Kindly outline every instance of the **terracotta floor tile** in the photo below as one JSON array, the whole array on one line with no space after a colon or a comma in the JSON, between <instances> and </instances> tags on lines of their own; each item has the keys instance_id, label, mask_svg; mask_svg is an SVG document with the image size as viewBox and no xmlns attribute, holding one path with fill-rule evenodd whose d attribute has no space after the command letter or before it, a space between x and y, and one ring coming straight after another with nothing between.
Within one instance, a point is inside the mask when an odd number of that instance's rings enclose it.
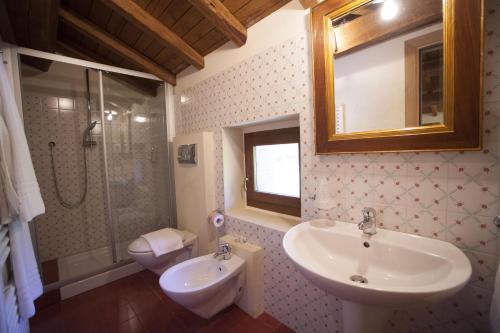
<instances>
[{"instance_id":1,"label":"terracotta floor tile","mask_svg":"<svg viewBox=\"0 0 500 333\"><path fill-rule=\"evenodd\" d=\"M59 304L51 306L37 312L37 315L30 319L30 328L32 333L49 333L53 332L55 333L64 331L64 323Z\"/></svg>"},{"instance_id":2,"label":"terracotta floor tile","mask_svg":"<svg viewBox=\"0 0 500 333\"><path fill-rule=\"evenodd\" d=\"M51 260L45 261L41 263L42 273L43 280L44 284L47 284L59 281L59 273L57 259L53 259Z\"/></svg>"},{"instance_id":3,"label":"terracotta floor tile","mask_svg":"<svg viewBox=\"0 0 500 333\"><path fill-rule=\"evenodd\" d=\"M176 318L176 314L160 306L159 307L151 309L147 311L137 313L137 317L146 329L150 329L154 327L164 326L171 322L172 318Z\"/></svg>"},{"instance_id":4,"label":"terracotta floor tile","mask_svg":"<svg viewBox=\"0 0 500 333\"><path fill-rule=\"evenodd\" d=\"M201 328L196 332L198 333L231 333L232 331L227 328L221 320L218 320L214 322L211 322L207 325Z\"/></svg>"},{"instance_id":5,"label":"terracotta floor tile","mask_svg":"<svg viewBox=\"0 0 500 333\"><path fill-rule=\"evenodd\" d=\"M59 289L55 290L53 290L45 293L35 301L35 305L36 311L46 308L52 305L60 303L61 300L60 293Z\"/></svg>"},{"instance_id":6,"label":"terracotta floor tile","mask_svg":"<svg viewBox=\"0 0 500 333\"><path fill-rule=\"evenodd\" d=\"M152 310L153 309L160 308L164 304L158 295L149 290L147 291L142 291L134 294L133 297L127 298L134 311L138 314L138 313Z\"/></svg>"},{"instance_id":7,"label":"terracotta floor tile","mask_svg":"<svg viewBox=\"0 0 500 333\"><path fill-rule=\"evenodd\" d=\"M161 333L284 333L294 332L268 314L264 314L255 319L234 305L229 307L209 320L203 319L176 303L163 293L158 283L158 276L149 272L141 272L68 299L42 309L30 320L31 333Z\"/></svg>"},{"instance_id":8,"label":"terracotta floor tile","mask_svg":"<svg viewBox=\"0 0 500 333\"><path fill-rule=\"evenodd\" d=\"M129 320L122 323L118 326L117 333L141 333L146 332L146 331L140 321L136 318L133 318Z\"/></svg>"},{"instance_id":9,"label":"terracotta floor tile","mask_svg":"<svg viewBox=\"0 0 500 333\"><path fill-rule=\"evenodd\" d=\"M276 329L280 324L281 326L281 322L280 322L276 319L270 315L266 313L263 313L256 319L268 326L274 329Z\"/></svg>"},{"instance_id":10,"label":"terracotta floor tile","mask_svg":"<svg viewBox=\"0 0 500 333\"><path fill-rule=\"evenodd\" d=\"M180 320L176 317L172 317L168 321L160 323L152 327L147 329L147 333L184 333L188 332L188 331Z\"/></svg>"},{"instance_id":11,"label":"terracotta floor tile","mask_svg":"<svg viewBox=\"0 0 500 333\"><path fill-rule=\"evenodd\" d=\"M234 332L241 333L273 333L275 332L275 328L273 328L265 324L258 320L252 319L247 319L242 321L241 321L232 328L233 333Z\"/></svg>"},{"instance_id":12,"label":"terracotta floor tile","mask_svg":"<svg viewBox=\"0 0 500 333\"><path fill-rule=\"evenodd\" d=\"M108 322L120 323L125 322L137 316L129 303L124 300L120 300L119 302L115 302L111 301L104 307L102 311L104 312L105 317Z\"/></svg>"},{"instance_id":13,"label":"terracotta floor tile","mask_svg":"<svg viewBox=\"0 0 500 333\"><path fill-rule=\"evenodd\" d=\"M211 320L208 320L200 317L196 315L190 311L186 309L182 308L182 309L176 312L176 316L183 324L186 330L186 332L197 332L211 323Z\"/></svg>"},{"instance_id":14,"label":"terracotta floor tile","mask_svg":"<svg viewBox=\"0 0 500 333\"><path fill-rule=\"evenodd\" d=\"M285 325L284 324L280 324L275 331L275 333L294 333L294 331Z\"/></svg>"},{"instance_id":15,"label":"terracotta floor tile","mask_svg":"<svg viewBox=\"0 0 500 333\"><path fill-rule=\"evenodd\" d=\"M155 286L159 286L159 278L161 277L156 274L147 270L145 270L143 271L138 273L138 275L147 285L157 287Z\"/></svg>"},{"instance_id":16,"label":"terracotta floor tile","mask_svg":"<svg viewBox=\"0 0 500 333\"><path fill-rule=\"evenodd\" d=\"M236 306L232 305L219 314L214 318L221 320L222 320L226 327L230 329L231 330L237 325L244 321L250 320L254 320L251 316L246 313Z\"/></svg>"}]
</instances>

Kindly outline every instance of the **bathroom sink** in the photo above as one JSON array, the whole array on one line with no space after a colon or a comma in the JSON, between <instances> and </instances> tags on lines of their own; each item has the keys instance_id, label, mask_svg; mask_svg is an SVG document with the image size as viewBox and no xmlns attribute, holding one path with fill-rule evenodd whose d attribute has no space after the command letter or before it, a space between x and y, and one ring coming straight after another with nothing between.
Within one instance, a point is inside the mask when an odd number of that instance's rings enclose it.
<instances>
[{"instance_id":1,"label":"bathroom sink","mask_svg":"<svg viewBox=\"0 0 500 333\"><path fill-rule=\"evenodd\" d=\"M376 234L369 236L358 230L357 224L326 220L314 220L296 225L284 235L283 244L286 253L296 266L312 283L345 301L366 305L380 305L387 307L411 306L444 300L462 289L471 277L471 265L464 253L452 244L442 241L378 228Z\"/></svg>"}]
</instances>

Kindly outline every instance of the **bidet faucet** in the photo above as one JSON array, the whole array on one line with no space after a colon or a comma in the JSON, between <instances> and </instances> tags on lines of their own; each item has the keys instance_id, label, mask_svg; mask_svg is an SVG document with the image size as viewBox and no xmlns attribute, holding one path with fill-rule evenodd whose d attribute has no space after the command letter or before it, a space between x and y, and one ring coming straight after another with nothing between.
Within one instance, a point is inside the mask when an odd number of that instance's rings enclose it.
<instances>
[{"instance_id":1,"label":"bidet faucet","mask_svg":"<svg viewBox=\"0 0 500 333\"><path fill-rule=\"evenodd\" d=\"M217 252L214 253L214 258L218 259L229 260L231 257L231 246L227 243L222 243L224 244L219 244Z\"/></svg>"},{"instance_id":2,"label":"bidet faucet","mask_svg":"<svg viewBox=\"0 0 500 333\"><path fill-rule=\"evenodd\" d=\"M358 224L358 228L364 232L362 233L369 235L373 235L377 233L376 228L376 212L374 208L369 207L365 207L362 211L363 215L363 220L359 223Z\"/></svg>"}]
</instances>

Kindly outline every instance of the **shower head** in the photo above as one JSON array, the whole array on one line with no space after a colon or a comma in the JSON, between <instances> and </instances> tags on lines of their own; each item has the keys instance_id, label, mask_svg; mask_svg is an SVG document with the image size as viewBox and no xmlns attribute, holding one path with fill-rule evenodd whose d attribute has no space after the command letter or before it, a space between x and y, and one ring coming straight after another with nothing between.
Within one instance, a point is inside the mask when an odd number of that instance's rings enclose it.
<instances>
[{"instance_id":1,"label":"shower head","mask_svg":"<svg viewBox=\"0 0 500 333\"><path fill-rule=\"evenodd\" d=\"M86 129L85 132L89 132L93 130L97 123L97 121L94 121L90 123Z\"/></svg>"},{"instance_id":2,"label":"shower head","mask_svg":"<svg viewBox=\"0 0 500 333\"><path fill-rule=\"evenodd\" d=\"M97 121L94 121L90 123L84 131L83 134L83 147L91 147L96 145L96 141L92 140L92 138L91 131L93 130L97 123Z\"/></svg>"}]
</instances>

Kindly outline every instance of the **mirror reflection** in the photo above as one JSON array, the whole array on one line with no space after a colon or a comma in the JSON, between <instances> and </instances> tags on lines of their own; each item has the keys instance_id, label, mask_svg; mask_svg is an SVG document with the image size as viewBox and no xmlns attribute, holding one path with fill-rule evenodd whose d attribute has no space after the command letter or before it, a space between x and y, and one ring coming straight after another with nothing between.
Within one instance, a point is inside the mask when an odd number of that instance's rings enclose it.
<instances>
[{"instance_id":1,"label":"mirror reflection","mask_svg":"<svg viewBox=\"0 0 500 333\"><path fill-rule=\"evenodd\" d=\"M331 19L330 42L332 46L333 59L335 112L335 125L336 133L347 133L395 129L442 124L444 120L443 111L443 29L442 0L373 0Z\"/></svg>"}]
</instances>

